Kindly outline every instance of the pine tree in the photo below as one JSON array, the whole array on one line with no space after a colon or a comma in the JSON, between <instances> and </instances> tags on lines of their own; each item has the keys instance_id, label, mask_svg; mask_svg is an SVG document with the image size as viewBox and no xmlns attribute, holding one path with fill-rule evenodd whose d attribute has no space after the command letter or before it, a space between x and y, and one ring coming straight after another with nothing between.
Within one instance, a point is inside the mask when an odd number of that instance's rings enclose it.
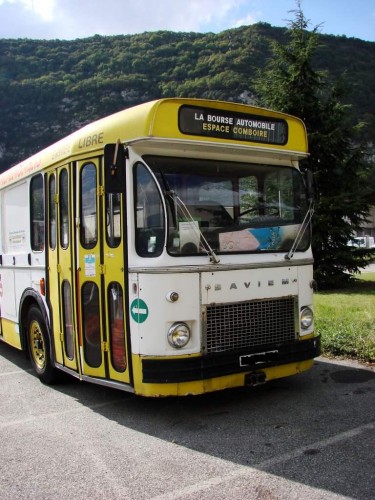
<instances>
[{"instance_id":1,"label":"pine tree","mask_svg":"<svg viewBox=\"0 0 375 500\"><path fill-rule=\"evenodd\" d=\"M308 135L310 156L300 167L312 169L317 187L317 197L313 222L313 238L312 243L315 262L315 276L320 287L332 287L339 286L362 267L366 265L371 257L371 253L348 246L349 241L368 216L370 202L374 200L374 187L370 185L369 180L375 166L371 164L365 147L361 142L361 132L363 125L359 124L354 128L350 123L349 107L341 103L346 91L341 81L332 84L327 81L324 73L314 70L313 61L318 45L318 26L308 32L309 22L302 12L300 0L297 0L297 9L293 11L295 18L289 22L287 33L287 41L284 45L275 41L272 45L273 57L259 74L256 81L255 88L261 105L300 117L305 123Z\"/></svg>"}]
</instances>

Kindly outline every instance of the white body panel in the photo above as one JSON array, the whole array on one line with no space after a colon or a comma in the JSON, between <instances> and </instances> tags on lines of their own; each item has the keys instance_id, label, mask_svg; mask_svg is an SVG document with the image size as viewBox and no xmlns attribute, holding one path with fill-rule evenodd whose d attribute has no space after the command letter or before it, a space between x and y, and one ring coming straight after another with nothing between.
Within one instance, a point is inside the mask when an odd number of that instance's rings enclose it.
<instances>
[{"instance_id":1,"label":"white body panel","mask_svg":"<svg viewBox=\"0 0 375 500\"><path fill-rule=\"evenodd\" d=\"M130 286L129 312L132 348L133 353L145 355L166 356L200 353L203 340L202 335L202 306L213 304L240 303L245 301L294 297L299 310L305 306L312 307L312 289L305 285L312 280L312 265L291 265L279 267L269 267L257 269L232 269L220 270L206 271L175 272L171 269L156 273L144 271L131 273L129 282ZM167 338L168 329L174 322L187 322L192 332L192 339L185 348L179 349L172 348L169 344ZM134 320L134 310L132 315L132 308L139 298L145 307L141 321ZM179 299L173 303L168 300L168 295L171 291L178 293ZM301 336L313 333L313 327L300 333Z\"/></svg>"},{"instance_id":2,"label":"white body panel","mask_svg":"<svg viewBox=\"0 0 375 500\"><path fill-rule=\"evenodd\" d=\"M1 314L4 319L17 323L19 322L19 310L22 297L26 290L33 289L40 295L40 280L45 277L45 251L32 252L30 244L29 180L25 180L7 188L2 191L0 200L1 208L1 222L0 226L1 236L1 246L0 250L2 265L0 269L0 281L1 285L0 302Z\"/></svg>"},{"instance_id":3,"label":"white body panel","mask_svg":"<svg viewBox=\"0 0 375 500\"><path fill-rule=\"evenodd\" d=\"M206 273L202 274L202 304L234 302L241 302L247 300L264 299L277 297L294 296L298 295L298 267L283 267L281 268L247 269Z\"/></svg>"},{"instance_id":4,"label":"white body panel","mask_svg":"<svg viewBox=\"0 0 375 500\"><path fill-rule=\"evenodd\" d=\"M167 338L167 331L175 321L185 321L191 329L192 338L188 346L182 350L184 354L200 352L200 310L199 273L175 273L171 272L167 274L149 274L143 273L130 275L130 285L137 283L137 289L139 293L134 294L131 292L129 301L130 309L129 314L131 330L132 353L139 354L160 356L182 354L181 350L176 350L169 345ZM143 322L136 322L131 314L134 301L138 297L146 304L148 312L147 317ZM173 303L167 299L167 294L172 291L179 293L179 299Z\"/></svg>"}]
</instances>

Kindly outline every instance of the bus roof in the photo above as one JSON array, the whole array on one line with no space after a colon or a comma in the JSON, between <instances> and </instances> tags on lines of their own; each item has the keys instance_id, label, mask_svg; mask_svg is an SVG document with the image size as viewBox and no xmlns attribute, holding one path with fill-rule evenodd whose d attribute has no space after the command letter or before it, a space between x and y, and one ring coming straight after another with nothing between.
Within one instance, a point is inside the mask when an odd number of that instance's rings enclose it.
<instances>
[{"instance_id":1,"label":"bus roof","mask_svg":"<svg viewBox=\"0 0 375 500\"><path fill-rule=\"evenodd\" d=\"M105 144L120 141L127 144L146 138L184 140L228 144L260 148L295 153L302 157L307 156L307 139L305 126L301 120L293 116L253 106L228 102L198 99L168 98L145 103L121 111L89 124L11 168L0 175L0 187L26 177L31 174L80 155L101 150Z\"/></svg>"}]
</instances>

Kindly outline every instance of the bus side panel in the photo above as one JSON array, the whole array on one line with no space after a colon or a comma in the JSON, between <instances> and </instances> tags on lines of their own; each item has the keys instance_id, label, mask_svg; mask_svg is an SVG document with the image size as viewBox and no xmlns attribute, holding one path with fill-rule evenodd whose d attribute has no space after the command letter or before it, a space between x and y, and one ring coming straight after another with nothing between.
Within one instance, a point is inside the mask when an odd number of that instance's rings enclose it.
<instances>
[{"instance_id":1,"label":"bus side panel","mask_svg":"<svg viewBox=\"0 0 375 500\"><path fill-rule=\"evenodd\" d=\"M21 349L21 344L16 307L15 278L15 273L13 269L1 269L0 279L1 287L0 301L1 321L1 328L2 340L14 347Z\"/></svg>"},{"instance_id":2,"label":"bus side panel","mask_svg":"<svg viewBox=\"0 0 375 500\"><path fill-rule=\"evenodd\" d=\"M2 318L1 321L2 329L1 327L2 334L1 339L8 344L18 349L22 349L20 337L18 324L8 320Z\"/></svg>"},{"instance_id":3,"label":"bus side panel","mask_svg":"<svg viewBox=\"0 0 375 500\"><path fill-rule=\"evenodd\" d=\"M1 313L2 317L10 320L15 322L17 319L16 301L15 286L15 273L13 269L1 269L1 280L3 293L0 301ZM3 258L4 261L4 255Z\"/></svg>"},{"instance_id":4,"label":"bus side panel","mask_svg":"<svg viewBox=\"0 0 375 500\"><path fill-rule=\"evenodd\" d=\"M4 341L16 347L21 348L18 321L18 306L21 293L21 287L25 288L30 285L30 272L24 268L29 265L27 256L30 251L29 241L30 237L29 210L29 205L28 181L23 181L18 184L4 189L1 198L1 257L0 280L1 284L0 303L2 322L2 337Z\"/></svg>"}]
</instances>

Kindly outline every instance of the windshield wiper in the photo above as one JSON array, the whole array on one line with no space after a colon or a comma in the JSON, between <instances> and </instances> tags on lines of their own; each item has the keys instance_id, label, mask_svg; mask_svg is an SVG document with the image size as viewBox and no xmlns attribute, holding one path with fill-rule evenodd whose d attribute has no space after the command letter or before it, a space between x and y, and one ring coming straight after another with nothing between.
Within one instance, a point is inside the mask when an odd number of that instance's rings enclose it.
<instances>
[{"instance_id":1,"label":"windshield wiper","mask_svg":"<svg viewBox=\"0 0 375 500\"><path fill-rule=\"evenodd\" d=\"M291 260L293 258L294 254L304 235L306 230L310 223L314 212L314 205L312 201L310 201L310 203L304 218L301 224L295 239L289 251L285 256L286 261L287 260Z\"/></svg>"},{"instance_id":2,"label":"windshield wiper","mask_svg":"<svg viewBox=\"0 0 375 500\"><path fill-rule=\"evenodd\" d=\"M176 219L176 225L177 223L177 209L179 208L183 216L190 222L193 229L200 238L203 243L203 247L210 259L210 263L217 264L221 261L217 256L205 237L196 223L185 203L183 201L177 194L175 191L169 190L165 194L170 197L173 201L175 207Z\"/></svg>"}]
</instances>

